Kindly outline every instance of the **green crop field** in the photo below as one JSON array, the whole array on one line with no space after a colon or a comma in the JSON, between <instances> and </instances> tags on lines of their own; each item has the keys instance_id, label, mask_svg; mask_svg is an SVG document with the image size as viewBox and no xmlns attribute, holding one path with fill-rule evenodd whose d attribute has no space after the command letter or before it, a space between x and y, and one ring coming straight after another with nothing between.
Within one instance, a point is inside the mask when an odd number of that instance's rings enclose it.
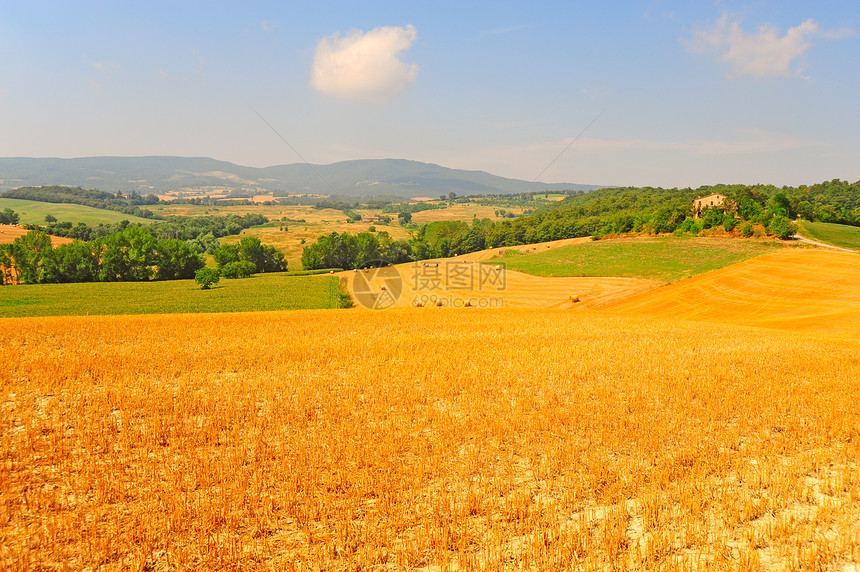
<instances>
[{"instance_id":1,"label":"green crop field","mask_svg":"<svg viewBox=\"0 0 860 572\"><path fill-rule=\"evenodd\" d=\"M0 287L0 317L193 313L206 313L341 308L337 278L329 276L292 276L280 273L258 275L247 279L221 280L213 289L203 290L192 280L141 282L21 285Z\"/></svg>"},{"instance_id":2,"label":"green crop field","mask_svg":"<svg viewBox=\"0 0 860 572\"><path fill-rule=\"evenodd\" d=\"M82 222L88 225L97 225L101 223L111 224L126 220L134 223L151 224L152 220L129 215L119 212L95 208L81 205L64 203L54 203L17 199L8 199L0 197L0 210L10 208L20 216L19 224L45 224L45 216L50 214L63 222L67 221L77 224Z\"/></svg>"},{"instance_id":3,"label":"green crop field","mask_svg":"<svg viewBox=\"0 0 860 572\"><path fill-rule=\"evenodd\" d=\"M800 233L807 238L841 247L860 251L860 227L829 223L802 221L800 224Z\"/></svg>"},{"instance_id":4,"label":"green crop field","mask_svg":"<svg viewBox=\"0 0 860 572\"><path fill-rule=\"evenodd\" d=\"M701 237L646 237L605 240L566 246L532 254L521 254L514 251L507 251L504 256L491 259L486 263L495 264L502 259L510 269L541 276L634 277L654 279L670 282L728 266L750 258L770 253L794 245L771 240Z\"/></svg>"}]
</instances>

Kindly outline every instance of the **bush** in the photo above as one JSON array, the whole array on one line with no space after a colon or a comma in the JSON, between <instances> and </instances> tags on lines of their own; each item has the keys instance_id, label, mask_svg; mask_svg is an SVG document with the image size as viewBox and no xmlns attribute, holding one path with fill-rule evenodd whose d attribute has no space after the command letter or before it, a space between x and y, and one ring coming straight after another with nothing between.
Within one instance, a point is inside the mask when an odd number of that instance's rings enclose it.
<instances>
[{"instance_id":1,"label":"bush","mask_svg":"<svg viewBox=\"0 0 860 572\"><path fill-rule=\"evenodd\" d=\"M694 236L698 235L701 230L701 228L697 221L691 218L687 218L676 229L673 234L679 236L688 233Z\"/></svg>"},{"instance_id":2,"label":"bush","mask_svg":"<svg viewBox=\"0 0 860 572\"><path fill-rule=\"evenodd\" d=\"M201 287L201 289L210 289L213 285L217 284L220 278L220 274L217 269L207 268L202 268L195 273L195 280Z\"/></svg>"},{"instance_id":3,"label":"bush","mask_svg":"<svg viewBox=\"0 0 860 572\"><path fill-rule=\"evenodd\" d=\"M238 262L232 262L225 265L220 269L220 273L221 277L228 279L246 278L251 276L255 271L256 269L254 264L248 261L240 261Z\"/></svg>"},{"instance_id":4,"label":"bush","mask_svg":"<svg viewBox=\"0 0 860 572\"><path fill-rule=\"evenodd\" d=\"M754 232L753 226L750 222L746 222L740 229L740 234L744 237L748 238L753 236Z\"/></svg>"},{"instance_id":5,"label":"bush","mask_svg":"<svg viewBox=\"0 0 860 572\"><path fill-rule=\"evenodd\" d=\"M19 221L19 216L16 212L9 208L6 208L0 211L0 224L16 225Z\"/></svg>"},{"instance_id":6,"label":"bush","mask_svg":"<svg viewBox=\"0 0 860 572\"><path fill-rule=\"evenodd\" d=\"M708 208L704 210L700 224L703 229L709 229L718 226L724 222L723 212L716 208Z\"/></svg>"},{"instance_id":7,"label":"bush","mask_svg":"<svg viewBox=\"0 0 860 572\"><path fill-rule=\"evenodd\" d=\"M738 225L740 221L731 213L726 213L723 218L723 227L726 232L730 232Z\"/></svg>"},{"instance_id":8,"label":"bush","mask_svg":"<svg viewBox=\"0 0 860 572\"><path fill-rule=\"evenodd\" d=\"M791 222L784 216L775 216L770 225L770 231L773 235L782 240L787 240L794 236L795 232L795 229Z\"/></svg>"}]
</instances>

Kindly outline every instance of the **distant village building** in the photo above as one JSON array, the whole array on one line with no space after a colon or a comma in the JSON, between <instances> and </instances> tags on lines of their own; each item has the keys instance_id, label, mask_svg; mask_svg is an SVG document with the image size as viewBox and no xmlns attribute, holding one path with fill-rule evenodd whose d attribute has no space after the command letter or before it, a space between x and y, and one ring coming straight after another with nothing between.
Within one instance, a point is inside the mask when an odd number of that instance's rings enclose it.
<instances>
[{"instance_id":1,"label":"distant village building","mask_svg":"<svg viewBox=\"0 0 860 572\"><path fill-rule=\"evenodd\" d=\"M712 194L707 196L701 197L693 200L692 210L695 218L700 218L702 210L715 207L722 207L726 204L727 196L720 194Z\"/></svg>"}]
</instances>

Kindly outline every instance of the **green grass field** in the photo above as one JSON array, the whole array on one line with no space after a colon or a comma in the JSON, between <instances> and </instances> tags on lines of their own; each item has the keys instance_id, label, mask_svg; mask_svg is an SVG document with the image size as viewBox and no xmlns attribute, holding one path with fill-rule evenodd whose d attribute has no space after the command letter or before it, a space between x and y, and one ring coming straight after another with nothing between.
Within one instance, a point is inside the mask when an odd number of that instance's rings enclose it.
<instances>
[{"instance_id":1,"label":"green grass field","mask_svg":"<svg viewBox=\"0 0 860 572\"><path fill-rule=\"evenodd\" d=\"M52 215L62 222L68 221L77 224L82 222L88 225L97 225L101 223L111 224L126 220L134 223L151 224L152 220L129 215L114 211L105 210L76 204L58 203L51 203L18 199L12 199L0 198L0 210L10 208L20 216L19 225L34 224L45 225L45 215Z\"/></svg>"},{"instance_id":2,"label":"green grass field","mask_svg":"<svg viewBox=\"0 0 860 572\"><path fill-rule=\"evenodd\" d=\"M507 264L507 268L541 276L634 277L653 279L670 282L728 266L750 258L770 253L793 245L772 240L696 237L646 237L604 240L561 247L532 254L522 254L509 251L503 256L488 260L487 264L495 264L501 259Z\"/></svg>"},{"instance_id":3,"label":"green grass field","mask_svg":"<svg viewBox=\"0 0 860 572\"><path fill-rule=\"evenodd\" d=\"M860 251L860 227L829 223L802 221L799 230L802 235L810 239L830 244L841 247Z\"/></svg>"},{"instance_id":4,"label":"green grass field","mask_svg":"<svg viewBox=\"0 0 860 572\"><path fill-rule=\"evenodd\" d=\"M0 317L190 313L208 313L336 308L341 307L337 278L329 276L291 276L281 273L258 275L247 279L221 280L213 289L203 290L192 280L144 282L20 285L0 287Z\"/></svg>"}]
</instances>

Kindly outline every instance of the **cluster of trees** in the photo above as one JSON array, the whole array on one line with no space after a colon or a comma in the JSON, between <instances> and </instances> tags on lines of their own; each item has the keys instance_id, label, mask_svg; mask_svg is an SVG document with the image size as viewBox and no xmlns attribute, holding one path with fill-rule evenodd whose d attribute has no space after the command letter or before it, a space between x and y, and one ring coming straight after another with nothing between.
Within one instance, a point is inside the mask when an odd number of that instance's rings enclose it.
<instances>
[{"instance_id":1,"label":"cluster of trees","mask_svg":"<svg viewBox=\"0 0 860 572\"><path fill-rule=\"evenodd\" d=\"M167 280L193 278L196 271L205 265L203 259L193 251L187 242L176 239L157 239L144 228L130 227L120 232L90 242L78 241L52 248L50 237L42 231L33 230L9 244L0 245L0 283L11 284L17 275L17 282L32 284L50 283Z\"/></svg>"},{"instance_id":2,"label":"cluster of trees","mask_svg":"<svg viewBox=\"0 0 860 572\"><path fill-rule=\"evenodd\" d=\"M0 224L13 225L17 225L19 221L19 215L13 210L9 208L4 208L0 213Z\"/></svg>"},{"instance_id":3,"label":"cluster of trees","mask_svg":"<svg viewBox=\"0 0 860 572\"><path fill-rule=\"evenodd\" d=\"M355 234L333 232L320 238L314 243L306 247L303 252L302 261L303 268L308 270L313 269L335 268L352 269L372 260L386 260L393 263L407 262L414 259L411 244L406 240L392 240L389 234L385 231L377 233L364 232Z\"/></svg>"},{"instance_id":4,"label":"cluster of trees","mask_svg":"<svg viewBox=\"0 0 860 572\"><path fill-rule=\"evenodd\" d=\"M219 276L226 278L239 278L248 277L255 273L262 272L278 272L287 270L287 263L282 253L272 246L262 244L258 237L243 237L238 244L220 246L212 252L218 267Z\"/></svg>"},{"instance_id":5,"label":"cluster of trees","mask_svg":"<svg viewBox=\"0 0 860 572\"><path fill-rule=\"evenodd\" d=\"M147 205L154 205L160 202L156 195L150 194L143 196L133 192L129 195L125 196L120 192L113 194L96 190L56 185L36 187L23 187L2 193L4 198L24 199L52 203L63 203L78 204L102 209L115 211L144 218L159 218L152 211L140 207Z\"/></svg>"},{"instance_id":6,"label":"cluster of trees","mask_svg":"<svg viewBox=\"0 0 860 572\"><path fill-rule=\"evenodd\" d=\"M245 229L266 223L270 220L264 216L256 214L248 214L244 216L235 215L190 217L173 216L146 226L150 233L158 239L178 239L191 242L195 250L200 253L211 253L218 245L217 238L238 234ZM27 225L27 229L43 231L47 234L85 241L89 241L105 237L122 231L129 227L142 225L132 225L126 220L113 224L102 224L91 226L81 223L74 225L70 222L49 222L43 226Z\"/></svg>"}]
</instances>

